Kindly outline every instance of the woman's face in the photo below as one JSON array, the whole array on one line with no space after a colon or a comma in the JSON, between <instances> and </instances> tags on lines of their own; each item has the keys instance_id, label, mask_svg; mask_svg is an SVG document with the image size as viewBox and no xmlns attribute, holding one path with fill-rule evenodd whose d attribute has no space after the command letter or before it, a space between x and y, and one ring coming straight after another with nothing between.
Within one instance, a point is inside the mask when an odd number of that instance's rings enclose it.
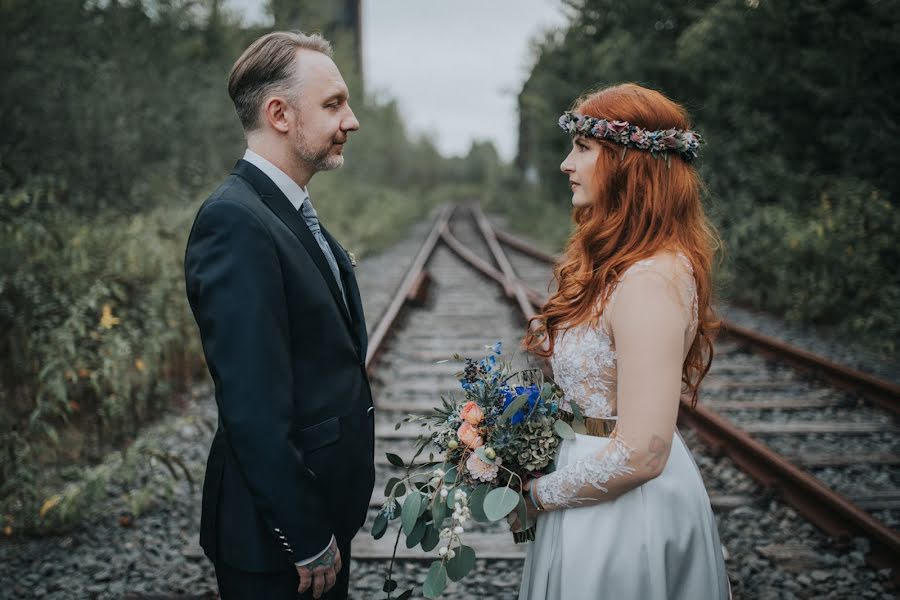
<instances>
[{"instance_id":1,"label":"woman's face","mask_svg":"<svg viewBox=\"0 0 900 600\"><path fill-rule=\"evenodd\" d=\"M561 171L568 175L570 187L573 193L572 204L576 207L586 207L596 201L598 196L597 173L597 161L602 146L595 140L579 135L575 135L572 139L572 149L560 166Z\"/></svg>"}]
</instances>

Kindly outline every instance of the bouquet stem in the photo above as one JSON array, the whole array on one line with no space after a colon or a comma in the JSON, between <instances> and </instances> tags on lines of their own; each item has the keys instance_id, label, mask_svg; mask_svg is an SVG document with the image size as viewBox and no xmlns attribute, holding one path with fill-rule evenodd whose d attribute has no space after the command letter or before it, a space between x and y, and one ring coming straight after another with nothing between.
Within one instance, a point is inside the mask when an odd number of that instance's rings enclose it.
<instances>
[{"instance_id":1,"label":"bouquet stem","mask_svg":"<svg viewBox=\"0 0 900 600\"><path fill-rule=\"evenodd\" d=\"M536 526L532 526L527 529L522 531L513 531L514 543L519 544L526 543L535 540L536 530Z\"/></svg>"}]
</instances>

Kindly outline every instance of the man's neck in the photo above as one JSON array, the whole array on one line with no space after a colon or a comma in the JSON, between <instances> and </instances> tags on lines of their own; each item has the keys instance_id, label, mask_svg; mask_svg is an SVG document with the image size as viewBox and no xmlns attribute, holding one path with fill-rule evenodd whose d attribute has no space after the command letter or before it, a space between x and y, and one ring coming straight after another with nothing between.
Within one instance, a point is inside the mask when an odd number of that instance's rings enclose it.
<instances>
[{"instance_id":1,"label":"man's neck","mask_svg":"<svg viewBox=\"0 0 900 600\"><path fill-rule=\"evenodd\" d=\"M247 138L248 148L271 163L287 175L298 184L301 188L305 189L314 172L306 164L294 158L286 147L265 142L265 141L253 138Z\"/></svg>"}]
</instances>

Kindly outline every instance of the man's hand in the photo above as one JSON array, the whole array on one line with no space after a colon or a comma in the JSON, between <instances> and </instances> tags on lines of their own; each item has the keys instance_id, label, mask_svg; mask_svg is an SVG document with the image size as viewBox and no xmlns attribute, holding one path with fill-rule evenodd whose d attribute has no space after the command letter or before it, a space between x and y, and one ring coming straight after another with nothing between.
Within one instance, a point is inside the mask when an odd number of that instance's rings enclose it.
<instances>
[{"instance_id":1,"label":"man's hand","mask_svg":"<svg viewBox=\"0 0 900 600\"><path fill-rule=\"evenodd\" d=\"M299 577L298 593L303 593L311 587L314 598L319 599L323 592L330 590L335 584L337 574L342 568L341 556L335 540L333 538L331 545L320 557L305 565L296 567Z\"/></svg>"}]
</instances>

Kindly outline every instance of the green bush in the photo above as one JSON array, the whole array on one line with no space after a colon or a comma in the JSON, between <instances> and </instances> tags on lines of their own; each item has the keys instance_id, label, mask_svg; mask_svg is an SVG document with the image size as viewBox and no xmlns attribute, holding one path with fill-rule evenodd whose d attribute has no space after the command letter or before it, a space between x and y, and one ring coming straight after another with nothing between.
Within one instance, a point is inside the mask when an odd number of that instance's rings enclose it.
<instances>
[{"instance_id":1,"label":"green bush","mask_svg":"<svg viewBox=\"0 0 900 600\"><path fill-rule=\"evenodd\" d=\"M557 116L585 91L630 80L659 89L686 106L706 140L699 164L710 191L706 207L726 243L724 264L718 275L724 299L763 309L792 320L831 326L887 353L896 353L899 306L896 240L900 161L900 124L894 116L900 108L897 80L882 77L900 67L900 52L895 3L874 1L705 0L666 3L644 0L623 3L610 0L564 0L571 16L568 25L536 42L534 68L520 93L520 152L516 162L522 173L536 173L539 192L555 207L569 194L557 169L569 142L556 125Z\"/></svg>"},{"instance_id":2,"label":"green bush","mask_svg":"<svg viewBox=\"0 0 900 600\"><path fill-rule=\"evenodd\" d=\"M895 352L900 330L897 310L900 305L900 278L896 269L900 256L896 240L900 238L900 210L885 199L883 194L867 183L846 179L839 179L823 184L818 203L802 218L793 211L777 205L758 207L728 229L726 243L730 250L727 272L733 273L729 294L734 300L786 316L790 320L818 324L839 324L840 329L851 337L860 332L878 332L882 352Z\"/></svg>"}]
</instances>

